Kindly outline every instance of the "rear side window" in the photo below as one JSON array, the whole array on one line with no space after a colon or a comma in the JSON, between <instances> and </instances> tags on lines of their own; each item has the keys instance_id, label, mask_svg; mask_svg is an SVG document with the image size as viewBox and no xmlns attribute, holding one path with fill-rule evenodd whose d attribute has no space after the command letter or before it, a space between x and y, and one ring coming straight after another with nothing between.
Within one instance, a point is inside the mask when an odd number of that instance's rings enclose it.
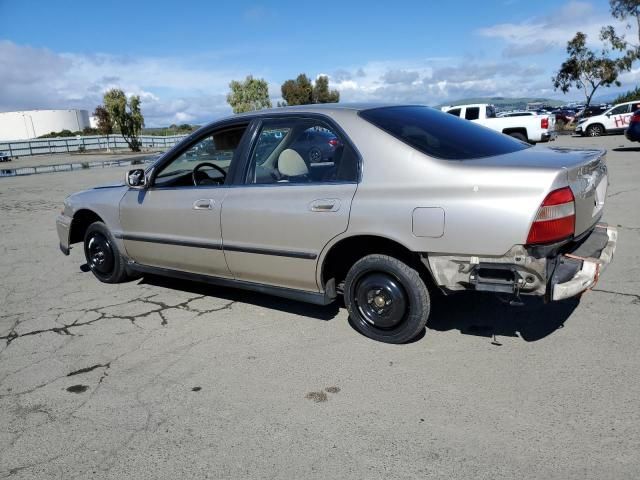
<instances>
[{"instance_id":1,"label":"rear side window","mask_svg":"<svg viewBox=\"0 0 640 480\"><path fill-rule=\"evenodd\" d=\"M470 120L475 120L479 118L479 111L480 111L479 107L470 107L466 109L465 115L465 119Z\"/></svg>"},{"instance_id":2,"label":"rear side window","mask_svg":"<svg viewBox=\"0 0 640 480\"><path fill-rule=\"evenodd\" d=\"M481 126L425 106L399 106L397 107L383 107L360 111L360 116L366 120L421 152L437 158L449 160L465 160L506 154L531 147L510 137Z\"/></svg>"}]
</instances>

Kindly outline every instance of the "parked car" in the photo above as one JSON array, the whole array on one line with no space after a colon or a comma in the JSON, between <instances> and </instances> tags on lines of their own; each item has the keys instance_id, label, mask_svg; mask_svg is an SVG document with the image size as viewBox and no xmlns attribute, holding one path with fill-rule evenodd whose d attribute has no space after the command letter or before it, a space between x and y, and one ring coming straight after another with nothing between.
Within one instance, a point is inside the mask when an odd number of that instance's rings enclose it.
<instances>
[{"instance_id":1,"label":"parked car","mask_svg":"<svg viewBox=\"0 0 640 480\"><path fill-rule=\"evenodd\" d=\"M635 101L618 104L604 111L603 113L586 118L581 118L578 122L575 132L583 136L589 136L593 137L615 133L622 134L629 123L632 113L640 107L640 101Z\"/></svg>"},{"instance_id":2,"label":"parked car","mask_svg":"<svg viewBox=\"0 0 640 480\"><path fill-rule=\"evenodd\" d=\"M462 105L442 107L441 109L449 114L475 122L499 132L506 134L525 142L535 143L542 142L547 142L556 138L557 134L555 130L555 117L547 115L531 115L519 116L515 118L497 118L494 105L484 104L472 104L470 105Z\"/></svg>"},{"instance_id":3,"label":"parked car","mask_svg":"<svg viewBox=\"0 0 640 480\"><path fill-rule=\"evenodd\" d=\"M576 115L576 111L572 109L560 108L562 109L556 109L551 113L555 116L556 122L560 122L569 123L575 120Z\"/></svg>"},{"instance_id":4,"label":"parked car","mask_svg":"<svg viewBox=\"0 0 640 480\"><path fill-rule=\"evenodd\" d=\"M616 246L617 230L601 222L608 184L605 151L536 148L476 124L424 106L310 105L247 113L211 123L163 154L151 167L128 171L125 183L88 190L67 197L56 225L62 252L68 255L72 244L82 243L87 264L98 280L113 284L144 274L158 274L242 288L325 305L342 295L354 327L367 336L388 343L405 343L424 331L437 288L447 293L470 291L499 293L516 299L531 294L552 301L575 296L592 287L610 262ZM291 147L308 129L324 129L340 140L331 162L309 163ZM231 158L194 164L185 154L204 141L228 150ZM264 132L280 140L273 149L260 149Z\"/></svg>"},{"instance_id":5,"label":"parked car","mask_svg":"<svg viewBox=\"0 0 640 480\"><path fill-rule=\"evenodd\" d=\"M11 157L6 152L0 151L0 162L6 162L11 161Z\"/></svg>"},{"instance_id":6,"label":"parked car","mask_svg":"<svg viewBox=\"0 0 640 480\"><path fill-rule=\"evenodd\" d=\"M302 133L292 145L291 148L298 152L300 155L310 163L326 162L332 160L335 150L339 144L338 138L329 130L312 128Z\"/></svg>"},{"instance_id":7,"label":"parked car","mask_svg":"<svg viewBox=\"0 0 640 480\"><path fill-rule=\"evenodd\" d=\"M636 110L631 117L629 121L629 125L625 132L625 137L629 140L635 142L640 141L640 110Z\"/></svg>"}]
</instances>

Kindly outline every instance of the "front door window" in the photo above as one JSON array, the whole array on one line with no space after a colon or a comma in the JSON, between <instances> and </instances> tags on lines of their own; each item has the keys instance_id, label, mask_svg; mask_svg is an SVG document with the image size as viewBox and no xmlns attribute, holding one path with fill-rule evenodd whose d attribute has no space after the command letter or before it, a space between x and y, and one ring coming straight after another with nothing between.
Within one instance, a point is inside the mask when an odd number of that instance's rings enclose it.
<instances>
[{"instance_id":1,"label":"front door window","mask_svg":"<svg viewBox=\"0 0 640 480\"><path fill-rule=\"evenodd\" d=\"M155 177L154 187L202 186L213 186L225 184L227 175L236 150L248 125L242 125L222 129L196 141L188 149L165 165L159 170Z\"/></svg>"}]
</instances>

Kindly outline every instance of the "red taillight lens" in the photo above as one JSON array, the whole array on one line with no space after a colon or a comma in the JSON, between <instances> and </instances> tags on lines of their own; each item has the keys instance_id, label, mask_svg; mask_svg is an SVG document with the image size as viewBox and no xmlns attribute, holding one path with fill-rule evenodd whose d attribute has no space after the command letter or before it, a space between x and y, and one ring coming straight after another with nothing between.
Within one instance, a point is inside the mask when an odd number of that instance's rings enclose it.
<instances>
[{"instance_id":1,"label":"red taillight lens","mask_svg":"<svg viewBox=\"0 0 640 480\"><path fill-rule=\"evenodd\" d=\"M548 129L549 127L549 118L547 117L545 117L541 119L541 128L544 129Z\"/></svg>"},{"instance_id":2,"label":"red taillight lens","mask_svg":"<svg viewBox=\"0 0 640 480\"><path fill-rule=\"evenodd\" d=\"M338 145L338 140L334 138L328 141L329 145L330 145L334 147Z\"/></svg>"},{"instance_id":3,"label":"red taillight lens","mask_svg":"<svg viewBox=\"0 0 640 480\"><path fill-rule=\"evenodd\" d=\"M527 244L533 244L550 243L564 239L573 235L575 231L575 205L573 193L569 187L564 187L548 194L538 211L535 219L528 234Z\"/></svg>"},{"instance_id":4,"label":"red taillight lens","mask_svg":"<svg viewBox=\"0 0 640 480\"><path fill-rule=\"evenodd\" d=\"M640 114L635 113L631 116L629 124L630 123L631 124L637 123L640 123Z\"/></svg>"}]
</instances>

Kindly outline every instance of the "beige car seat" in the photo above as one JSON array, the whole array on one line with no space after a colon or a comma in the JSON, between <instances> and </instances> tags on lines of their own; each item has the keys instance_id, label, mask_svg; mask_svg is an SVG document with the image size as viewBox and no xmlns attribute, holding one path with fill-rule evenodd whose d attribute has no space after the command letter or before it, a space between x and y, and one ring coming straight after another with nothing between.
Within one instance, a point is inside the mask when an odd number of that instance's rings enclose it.
<instances>
[{"instance_id":1,"label":"beige car seat","mask_svg":"<svg viewBox=\"0 0 640 480\"><path fill-rule=\"evenodd\" d=\"M284 177L283 181L291 177L300 177L308 175L309 173L308 167L302 157L293 149L285 149L280 154L278 158L277 166L279 173Z\"/></svg>"}]
</instances>

